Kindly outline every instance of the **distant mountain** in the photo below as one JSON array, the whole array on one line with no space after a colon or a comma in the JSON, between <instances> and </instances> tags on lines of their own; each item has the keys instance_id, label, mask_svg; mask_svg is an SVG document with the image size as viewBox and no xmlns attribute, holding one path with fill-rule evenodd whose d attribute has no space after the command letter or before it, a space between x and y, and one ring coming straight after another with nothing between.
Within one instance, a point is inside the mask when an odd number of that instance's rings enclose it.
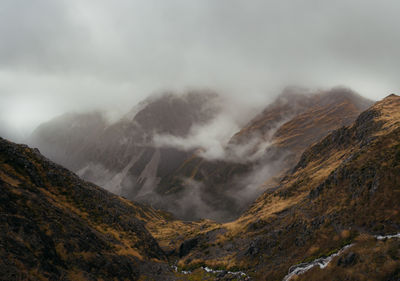
<instances>
[{"instance_id":1,"label":"distant mountain","mask_svg":"<svg viewBox=\"0 0 400 281\"><path fill-rule=\"evenodd\" d=\"M86 162L90 157L90 149L98 140L108 125L106 120L102 112L92 112L90 113L67 113L55 118L48 122L41 124L33 133L29 141L29 143L40 148L43 154L50 158L54 161L63 165L73 170L79 168L82 162Z\"/></svg>"},{"instance_id":2,"label":"distant mountain","mask_svg":"<svg viewBox=\"0 0 400 281\"><path fill-rule=\"evenodd\" d=\"M149 278L153 280L173 280L170 267L166 264L167 257L156 241L146 229L143 221L153 221L164 220L164 215L150 208L137 205L114 195L90 183L83 181L74 174L44 158L38 150L12 143L0 138L0 246L0 280L139 280L139 278Z\"/></svg>"},{"instance_id":3,"label":"distant mountain","mask_svg":"<svg viewBox=\"0 0 400 281\"><path fill-rule=\"evenodd\" d=\"M206 231L190 236L186 243L196 241L195 246L180 259L179 264L184 269L191 268L194 274L201 274L196 268L207 266L211 268L233 268L240 270L256 280L400 280L400 208L400 96L390 95L359 115L353 123L335 130L306 149L293 169L289 170L277 183L275 187L261 195L240 218L232 222L214 226Z\"/></svg>"},{"instance_id":4,"label":"distant mountain","mask_svg":"<svg viewBox=\"0 0 400 281\"><path fill-rule=\"evenodd\" d=\"M68 114L41 125L33 134L31 144L40 148L45 155L71 169L85 179L96 183L114 193L136 201L148 203L155 207L170 211L180 218L189 219L209 218L224 221L234 219L265 190L274 185L281 175L295 165L304 149L314 142L319 140L331 131L354 121L358 114L369 106L372 102L347 89L337 88L325 92L309 93L301 89L287 88L277 99L234 135L225 148L225 156L220 159L212 160L202 157L195 146L192 150L164 145L156 145L153 141L155 136L162 135L178 137L184 140L190 134L192 127L204 125L212 121L221 112L221 101L214 92L190 92L182 96L167 94L147 99L132 109L129 113L116 123L108 125L101 113L79 114Z\"/></svg>"},{"instance_id":5,"label":"distant mountain","mask_svg":"<svg viewBox=\"0 0 400 281\"><path fill-rule=\"evenodd\" d=\"M225 221L233 219L239 215L266 189L274 187L284 173L294 167L304 150L310 145L320 140L330 132L343 126L350 125L362 111L370 106L372 102L345 88L337 88L327 91L308 93L301 89L288 88L274 101L237 133L232 138L226 147L227 159L217 160L207 160L195 154L186 159L175 172L162 179L158 189L160 194L167 194L174 190L183 190L190 187L185 179L189 178L201 184L201 198L213 211L209 218Z\"/></svg>"},{"instance_id":6,"label":"distant mountain","mask_svg":"<svg viewBox=\"0 0 400 281\"><path fill-rule=\"evenodd\" d=\"M153 191L159 182L161 178L173 172L192 152L169 147L158 147L153 142L153 136L158 135L169 135L179 137L185 137L189 134L192 127L196 125L200 126L210 121L220 110L219 98L214 92L199 92L193 91L182 95L168 93L147 99L135 107L127 114L118 121L109 125L101 113L66 114L41 125L34 132L29 142L32 146L36 146L48 157L74 171L84 179L92 181L114 193L120 195L143 202L153 203L157 198Z\"/></svg>"}]
</instances>

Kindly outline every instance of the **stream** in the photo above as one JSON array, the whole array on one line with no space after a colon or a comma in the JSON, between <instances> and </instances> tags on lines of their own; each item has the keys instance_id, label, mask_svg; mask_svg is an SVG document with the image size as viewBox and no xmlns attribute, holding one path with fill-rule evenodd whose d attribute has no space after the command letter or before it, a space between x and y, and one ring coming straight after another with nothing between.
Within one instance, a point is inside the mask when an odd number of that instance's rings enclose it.
<instances>
[{"instance_id":1,"label":"stream","mask_svg":"<svg viewBox=\"0 0 400 281\"><path fill-rule=\"evenodd\" d=\"M230 275L242 277L243 279L240 280L250 280L250 277L245 273L241 271L235 271L219 270L215 270L208 267L201 267L201 269L202 269L208 273L219 274ZM173 265L172 267L176 273L177 272L178 272L182 274L190 274L193 272L189 271L183 271L185 270L179 271L177 266Z\"/></svg>"},{"instance_id":2,"label":"stream","mask_svg":"<svg viewBox=\"0 0 400 281\"><path fill-rule=\"evenodd\" d=\"M292 279L296 275L300 275L308 271L314 267L318 266L323 270L332 260L332 259L342 254L344 251L353 246L353 244L349 244L344 247L337 252L327 257L322 257L314 260L308 263L303 263L295 265L289 268L288 274L284 277L282 281L288 281ZM218 274L222 274L226 275L227 274L241 277L245 280L250 280L250 277L245 273L241 271L234 271L218 270L214 270L208 267L200 267L208 273ZM400 238L400 233L389 235L375 235L374 237L378 240L382 240L394 238ZM182 274L191 274L191 271L179 271L177 266L172 266L173 270Z\"/></svg>"},{"instance_id":3,"label":"stream","mask_svg":"<svg viewBox=\"0 0 400 281\"><path fill-rule=\"evenodd\" d=\"M334 257L339 256L344 251L352 246L353 246L353 244L349 244L344 247L337 252L327 257L323 258L319 258L311 262L307 263L303 263L290 267L289 272L284 278L283 281L290 281L293 276L302 274L306 272L312 268L316 266L318 266L322 269L326 267L331 261Z\"/></svg>"},{"instance_id":4,"label":"stream","mask_svg":"<svg viewBox=\"0 0 400 281\"><path fill-rule=\"evenodd\" d=\"M334 257L338 256L343 253L346 249L350 248L353 244L349 244L341 249L337 252L327 257L323 258L319 258L309 263L303 263L290 267L288 274L284 277L283 281L290 281L293 276L302 274L306 272L312 268L316 266L318 266L322 269L326 267L331 261ZM388 235L374 235L374 237L378 240L382 240L394 238L400 238L400 233L396 233L398 234Z\"/></svg>"},{"instance_id":5,"label":"stream","mask_svg":"<svg viewBox=\"0 0 400 281\"><path fill-rule=\"evenodd\" d=\"M383 235L385 236L380 235L376 235L374 236L377 240L381 240L395 238L400 238L400 233L396 233L398 234L390 235Z\"/></svg>"}]
</instances>

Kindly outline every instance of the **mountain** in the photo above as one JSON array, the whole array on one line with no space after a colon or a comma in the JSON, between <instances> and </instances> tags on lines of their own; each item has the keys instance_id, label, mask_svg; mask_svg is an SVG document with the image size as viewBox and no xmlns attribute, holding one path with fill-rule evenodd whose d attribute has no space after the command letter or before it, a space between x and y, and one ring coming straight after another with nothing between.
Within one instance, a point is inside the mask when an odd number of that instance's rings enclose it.
<instances>
[{"instance_id":1,"label":"mountain","mask_svg":"<svg viewBox=\"0 0 400 281\"><path fill-rule=\"evenodd\" d=\"M238 219L223 224L207 220L187 222L173 219L169 214L123 199L81 179L72 173L42 156L37 150L0 139L0 180L1 194L0 271L3 280L226 280L398 280L400 276L400 150L400 96L391 95L361 113L352 123L334 130L305 149L294 166L277 179L275 185L258 197Z\"/></svg>"},{"instance_id":2,"label":"mountain","mask_svg":"<svg viewBox=\"0 0 400 281\"><path fill-rule=\"evenodd\" d=\"M304 150L310 145L320 140L330 132L343 126L351 124L361 112L371 106L372 102L345 88L337 88L327 91L314 92L310 93L298 88L288 88L272 103L232 137L227 146L225 159L212 160L206 159L197 154L192 155L173 173L162 179L157 191L162 194L168 194L173 190L183 190L193 188L193 182L197 183L201 190L201 198L212 211L206 217L222 221L232 220L238 216L266 189L274 187L284 173L294 167ZM188 184L187 179L191 179Z\"/></svg>"},{"instance_id":3,"label":"mountain","mask_svg":"<svg viewBox=\"0 0 400 281\"><path fill-rule=\"evenodd\" d=\"M19 145L0 138L0 246L0 280L14 281L21 280L187 280L188 274L174 271L172 267L176 253L172 250L177 245L181 245L178 255L186 252L185 239L191 235L200 234L219 225L211 221L185 222L173 219L170 214L154 210L150 207L137 204L115 195L89 182L82 180L75 174L42 156L38 149L32 149L25 145ZM215 274L204 272L205 280L215 280Z\"/></svg>"},{"instance_id":4,"label":"mountain","mask_svg":"<svg viewBox=\"0 0 400 281\"><path fill-rule=\"evenodd\" d=\"M164 220L164 215L150 208L131 203L79 178L74 174L44 158L37 149L32 149L24 145L18 145L0 138L0 221L0 276L1 280L137 280L141 278L152 278L158 280L171 280L172 273L165 254L151 234L146 230L144 221Z\"/></svg>"},{"instance_id":5,"label":"mountain","mask_svg":"<svg viewBox=\"0 0 400 281\"><path fill-rule=\"evenodd\" d=\"M159 135L176 137L185 141L191 132L192 128L207 125L221 112L221 101L214 92L190 92L180 97L171 93L147 99L138 105L116 123L108 124L101 113L64 115L40 126L34 133L30 144L37 147L51 159L75 171L78 175L103 187L116 194L169 211L179 218L189 220L204 218L226 221L235 219L265 190L275 185L284 172L293 168L305 148L341 126L350 124L360 113L373 103L346 88L335 88L328 91L310 92L296 88L288 88L281 95L231 138L224 148L224 156L216 159L209 159L202 156L200 144L191 150L167 145L157 145L153 139Z\"/></svg>"},{"instance_id":6,"label":"mountain","mask_svg":"<svg viewBox=\"0 0 400 281\"><path fill-rule=\"evenodd\" d=\"M37 147L49 158L70 169L86 180L91 181L118 195L155 205L160 200L154 190L160 179L174 171L194 151L187 151L167 146L157 146L152 142L155 135L165 135L185 138L189 134L192 127L204 125L212 119L220 110L220 99L215 93L206 91L192 91L182 95L167 93L147 99L136 106L128 113L116 122L109 124L102 113L68 114L61 116L39 126L34 132L29 142L32 146Z\"/></svg>"},{"instance_id":7,"label":"mountain","mask_svg":"<svg viewBox=\"0 0 400 281\"><path fill-rule=\"evenodd\" d=\"M40 125L34 132L29 141L32 145L40 148L43 153L54 161L67 167L73 170L80 167L80 163L87 161L90 157L89 151L91 147L99 138L107 126L107 121L102 112L91 112L89 113L67 113L55 118L50 121Z\"/></svg>"},{"instance_id":8,"label":"mountain","mask_svg":"<svg viewBox=\"0 0 400 281\"><path fill-rule=\"evenodd\" d=\"M234 268L242 271L257 280L396 280L400 278L400 215L399 211L400 193L400 96L390 95L360 114L354 123L335 130L322 139L306 149L293 169L289 170L274 187L263 194L237 220L214 227L203 233L191 236L189 241L196 241L195 245L178 262L183 269L193 269L192 274L200 274L199 267L206 266L216 269Z\"/></svg>"}]
</instances>

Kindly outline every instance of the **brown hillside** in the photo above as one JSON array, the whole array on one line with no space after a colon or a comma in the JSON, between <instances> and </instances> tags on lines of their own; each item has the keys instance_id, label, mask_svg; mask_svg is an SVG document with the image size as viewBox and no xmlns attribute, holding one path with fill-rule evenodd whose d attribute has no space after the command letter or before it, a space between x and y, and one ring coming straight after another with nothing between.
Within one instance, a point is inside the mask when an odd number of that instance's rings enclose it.
<instances>
[{"instance_id":1,"label":"brown hillside","mask_svg":"<svg viewBox=\"0 0 400 281\"><path fill-rule=\"evenodd\" d=\"M356 267L347 269L355 271L353 280L357 280L358 268L369 268L368 272L379 266L380 262L373 260L372 248L376 247L376 252L381 253L388 264L374 272L375 280L386 280L391 276L396 276L400 263L396 242L383 245L374 240L375 244L363 242L362 236L391 234L400 232L400 148L400 97L391 95L361 114L353 125L336 130L304 152L295 168L283 178L273 191L264 194L236 221L221 225L220 233L210 242L200 234L198 246L180 261L181 266L193 266L204 263L213 267L237 267L247 272L258 280L282 280L292 265L330 255L350 243L355 243L354 250L360 257ZM337 276L345 276L347 270L342 270ZM317 274L318 268L306 274ZM207 249L207 254L199 249ZM393 254L387 256L388 250Z\"/></svg>"},{"instance_id":2,"label":"brown hillside","mask_svg":"<svg viewBox=\"0 0 400 281\"><path fill-rule=\"evenodd\" d=\"M167 258L156 241L146 229L143 221L156 220L165 220L164 215L146 207L139 206L112 194L90 183L82 181L76 175L44 158L39 152L24 145L17 145L0 138L0 223L0 280L137 280L146 276L160 280L170 280L172 275L170 268L166 264Z\"/></svg>"}]
</instances>

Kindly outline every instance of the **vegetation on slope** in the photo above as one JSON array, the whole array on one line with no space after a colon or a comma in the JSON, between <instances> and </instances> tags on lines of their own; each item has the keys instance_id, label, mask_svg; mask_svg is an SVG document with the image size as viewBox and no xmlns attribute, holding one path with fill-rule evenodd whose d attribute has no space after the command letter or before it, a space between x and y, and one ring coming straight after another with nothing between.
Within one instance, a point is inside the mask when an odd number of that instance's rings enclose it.
<instances>
[{"instance_id":1,"label":"vegetation on slope","mask_svg":"<svg viewBox=\"0 0 400 281\"><path fill-rule=\"evenodd\" d=\"M262 195L237 221L221 225L220 232L208 241L205 234L198 236L198 242L195 248L179 261L182 266L199 264L203 263L210 266L238 267L246 271L257 279L264 280L281 280L292 265L328 255L357 240L360 235L395 233L400 231L400 215L399 211L400 191L400 97L391 95L360 115L353 125L338 129L305 151L295 168L284 177L275 189ZM389 266L385 272L377 273L377 280L383 279L385 275L390 275L396 266ZM369 258L364 260L367 267Z\"/></svg>"},{"instance_id":2,"label":"vegetation on slope","mask_svg":"<svg viewBox=\"0 0 400 281\"><path fill-rule=\"evenodd\" d=\"M149 208L136 205L120 198L92 184L83 181L67 170L47 160L35 150L0 139L0 218L1 222L0 227L0 274L3 280L102 280L136 280L144 276L153 277L157 280L166 279L172 274L166 264L167 258L156 241L146 229L142 220L161 219L163 215Z\"/></svg>"},{"instance_id":3,"label":"vegetation on slope","mask_svg":"<svg viewBox=\"0 0 400 281\"><path fill-rule=\"evenodd\" d=\"M244 272L256 280L281 280L294 265L329 256L352 242L352 247L341 255L334 258L325 270L316 267L302 275L296 276L299 280L318 280L322 276L327 279L333 276L338 280L397 280L400 272L399 245L397 238L379 241L371 235L394 234L400 231L400 97L391 95L361 114L353 124L336 130L306 150L295 167L284 176L275 187L259 197L241 217L230 223L218 224L211 221L185 222L173 219L167 214L129 202L80 179L75 175L43 158L37 151L1 139L0 145L1 227L0 242L2 246L0 271L11 280L29 278L41 280L63 278L71 280L113 279L174 280L227 280L233 276L206 273L201 267ZM184 270L192 270L187 274L172 271L166 260Z\"/></svg>"}]
</instances>

